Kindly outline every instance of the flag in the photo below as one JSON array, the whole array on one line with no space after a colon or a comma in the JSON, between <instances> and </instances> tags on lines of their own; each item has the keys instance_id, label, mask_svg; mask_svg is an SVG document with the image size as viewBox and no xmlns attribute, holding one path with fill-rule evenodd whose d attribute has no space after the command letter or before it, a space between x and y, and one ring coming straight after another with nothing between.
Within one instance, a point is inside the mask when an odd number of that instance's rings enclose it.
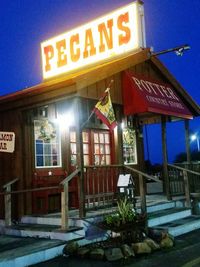
<instances>
[{"instance_id":1,"label":"flag","mask_svg":"<svg viewBox=\"0 0 200 267\"><path fill-rule=\"evenodd\" d=\"M104 94L100 100L99 100L95 106L94 111L97 116L102 122L108 126L110 130L113 130L117 124L115 117L115 116L112 104L110 95L109 88L107 88L104 93Z\"/></svg>"}]
</instances>

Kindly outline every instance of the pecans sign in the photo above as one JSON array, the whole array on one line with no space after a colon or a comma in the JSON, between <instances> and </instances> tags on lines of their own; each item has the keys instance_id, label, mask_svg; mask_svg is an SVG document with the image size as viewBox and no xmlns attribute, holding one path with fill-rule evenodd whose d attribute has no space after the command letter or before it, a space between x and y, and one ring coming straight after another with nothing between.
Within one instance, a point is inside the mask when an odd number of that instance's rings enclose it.
<instances>
[{"instance_id":1,"label":"pecans sign","mask_svg":"<svg viewBox=\"0 0 200 267\"><path fill-rule=\"evenodd\" d=\"M44 79L71 72L102 61L107 61L144 46L145 41L143 27L143 7L139 1L136 1L117 10L82 26L67 32L41 43L42 65Z\"/></svg>"}]
</instances>

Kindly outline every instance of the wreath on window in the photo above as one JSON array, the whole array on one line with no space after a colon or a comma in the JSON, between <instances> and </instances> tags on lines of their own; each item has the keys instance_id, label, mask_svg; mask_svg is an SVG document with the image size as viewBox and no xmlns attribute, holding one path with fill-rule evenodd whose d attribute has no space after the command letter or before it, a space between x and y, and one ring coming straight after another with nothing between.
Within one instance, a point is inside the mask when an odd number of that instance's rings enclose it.
<instances>
[{"instance_id":1,"label":"wreath on window","mask_svg":"<svg viewBox=\"0 0 200 267\"><path fill-rule=\"evenodd\" d=\"M44 121L44 123L43 121L40 127L40 134L39 139L41 139L45 141L50 141L50 140L55 138L56 136L56 130L54 126L49 122L48 121Z\"/></svg>"}]
</instances>

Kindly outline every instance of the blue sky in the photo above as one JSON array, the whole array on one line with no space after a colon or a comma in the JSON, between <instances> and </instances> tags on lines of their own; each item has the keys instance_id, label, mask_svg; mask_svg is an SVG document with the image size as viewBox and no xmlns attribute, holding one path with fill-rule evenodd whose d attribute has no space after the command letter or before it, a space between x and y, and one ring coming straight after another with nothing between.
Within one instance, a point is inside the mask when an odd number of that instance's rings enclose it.
<instances>
[{"instance_id":1,"label":"blue sky","mask_svg":"<svg viewBox=\"0 0 200 267\"><path fill-rule=\"evenodd\" d=\"M0 34L1 38L0 47L0 95L7 94L42 82L42 77L40 51L40 43L45 40L89 21L126 4L132 2L129 0L77 0L72 1L64 0L15 0L9 1L5 0L1 0L0 17ZM200 55L199 51L200 33L199 21L200 1L196 0L178 0L174 1L162 0L144 0L146 32L147 46L152 46L155 52L165 49L172 48L184 44L190 44L191 50L187 51L182 57L178 57L173 53L166 54L159 57L162 62L164 62L171 72L198 104L200 100L199 78L200 64ZM168 148L171 162L175 154L184 150L184 129L181 123L168 125ZM155 145L154 138L156 132L160 137L160 125L148 128L148 138L150 150L150 156L153 162L161 160L161 145ZM199 118L191 122L191 127L193 131L200 131L199 122Z\"/></svg>"}]
</instances>

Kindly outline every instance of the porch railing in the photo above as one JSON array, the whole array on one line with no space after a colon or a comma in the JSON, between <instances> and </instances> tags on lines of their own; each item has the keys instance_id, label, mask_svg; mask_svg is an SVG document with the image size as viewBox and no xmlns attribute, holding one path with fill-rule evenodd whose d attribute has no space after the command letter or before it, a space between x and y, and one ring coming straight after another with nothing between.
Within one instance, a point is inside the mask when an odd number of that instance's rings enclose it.
<instances>
[{"instance_id":1,"label":"porch railing","mask_svg":"<svg viewBox=\"0 0 200 267\"><path fill-rule=\"evenodd\" d=\"M170 192L172 196L184 194L186 198L186 205L189 207L191 207L191 202L190 193L192 192L196 192L200 189L195 188L194 185L197 181L200 182L200 172L198 172L185 168L181 167L176 165L168 164L169 172L168 170L169 175L170 185Z\"/></svg>"},{"instance_id":2,"label":"porch railing","mask_svg":"<svg viewBox=\"0 0 200 267\"><path fill-rule=\"evenodd\" d=\"M92 207L97 207L104 206L104 204L113 203L115 197L118 192L117 184L118 178L120 174L130 173L132 177L135 181L135 184L138 184L139 189L139 193L141 200L141 212L146 214L146 190L145 179L152 180L158 182L162 182L157 178L147 174L134 168L124 165L119 165L99 166L93 165L91 166L85 166L85 196L87 208ZM138 182L136 181L138 178Z\"/></svg>"},{"instance_id":3,"label":"porch railing","mask_svg":"<svg viewBox=\"0 0 200 267\"><path fill-rule=\"evenodd\" d=\"M5 214L5 224L6 226L10 226L12 223L12 205L11 194L5 194L4 197ZM7 183L3 185L3 190L4 188L5 192L10 192L12 188L12 184L13 186L19 179L20 178L16 178Z\"/></svg>"},{"instance_id":4,"label":"porch railing","mask_svg":"<svg viewBox=\"0 0 200 267\"><path fill-rule=\"evenodd\" d=\"M157 182L162 182L157 178L128 166L120 165L110 165L108 166L85 166L84 179L84 197L86 206L90 205L94 206L97 201L99 207L102 202L104 204L109 201L113 203L114 198L117 191L117 183L119 174L123 174L128 173L132 175L133 179L138 179L139 190L139 194L141 199L141 212L146 214L146 204L145 179L153 180ZM80 172L80 169L76 169L76 170L64 179L58 186L54 186L46 187L25 189L12 191L10 186L15 183L19 179L14 179L14 180L4 185L6 192L0 192L0 195L4 195L5 201L5 223L7 226L12 224L11 213L11 195L14 194L33 193L31 192L50 190L55 189L59 189L63 188L63 191L61 193L61 227L64 231L68 229L69 214L68 195L68 185L71 180L75 177L79 176Z\"/></svg>"}]
</instances>

